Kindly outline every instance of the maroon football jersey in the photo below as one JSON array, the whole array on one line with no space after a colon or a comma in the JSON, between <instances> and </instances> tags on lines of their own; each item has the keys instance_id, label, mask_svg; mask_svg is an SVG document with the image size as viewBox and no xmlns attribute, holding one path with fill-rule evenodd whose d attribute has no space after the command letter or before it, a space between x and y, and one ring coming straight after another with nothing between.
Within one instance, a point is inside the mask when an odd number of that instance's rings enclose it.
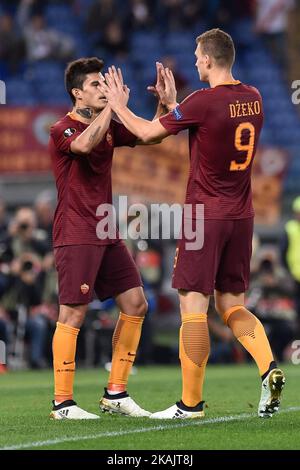
<instances>
[{"instance_id":1,"label":"maroon football jersey","mask_svg":"<svg viewBox=\"0 0 300 470\"><path fill-rule=\"evenodd\" d=\"M186 198L186 204L193 204L193 216L195 216L195 204L204 204L204 219L234 219L247 218L254 215L252 204L251 185L251 169L263 121L263 112L261 96L256 88L236 82L220 85L212 88L195 91L171 112L160 118L160 122L171 135L185 129L189 130L190 170Z\"/></svg>"},{"instance_id":2,"label":"maroon football jersey","mask_svg":"<svg viewBox=\"0 0 300 470\"><path fill-rule=\"evenodd\" d=\"M68 245L87 244L106 245L114 242L118 236L114 239L99 239L96 231L98 222L107 215L96 216L97 209L100 204L112 204L112 194L111 171L114 147L135 145L137 138L122 125L113 119L108 130L101 142L93 149L89 155L76 155L71 153L70 143L82 133L88 125L74 119L68 114L51 127L49 147L58 194L58 202L54 217L53 238L53 247Z\"/></svg>"}]
</instances>

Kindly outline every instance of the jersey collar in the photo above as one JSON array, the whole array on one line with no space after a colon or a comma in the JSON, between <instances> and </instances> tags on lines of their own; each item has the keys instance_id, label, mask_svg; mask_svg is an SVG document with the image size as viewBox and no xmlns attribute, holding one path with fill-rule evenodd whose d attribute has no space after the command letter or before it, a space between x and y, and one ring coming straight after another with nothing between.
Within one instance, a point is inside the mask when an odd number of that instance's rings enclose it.
<instances>
[{"instance_id":1,"label":"jersey collar","mask_svg":"<svg viewBox=\"0 0 300 470\"><path fill-rule=\"evenodd\" d=\"M75 114L70 111L70 112L67 113L67 117L68 116L73 120L78 121L84 123L78 118L77 118Z\"/></svg>"},{"instance_id":2,"label":"jersey collar","mask_svg":"<svg viewBox=\"0 0 300 470\"><path fill-rule=\"evenodd\" d=\"M217 86L232 85L236 85L241 84L241 81L237 80L235 80L231 81L222 83L219 84L214 87L215 89Z\"/></svg>"}]
</instances>

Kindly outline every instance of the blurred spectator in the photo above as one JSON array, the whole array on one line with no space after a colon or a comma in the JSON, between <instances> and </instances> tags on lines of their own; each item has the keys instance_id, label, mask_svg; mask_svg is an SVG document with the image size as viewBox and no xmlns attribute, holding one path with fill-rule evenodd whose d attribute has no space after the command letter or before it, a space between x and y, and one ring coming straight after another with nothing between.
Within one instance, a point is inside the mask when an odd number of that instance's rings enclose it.
<instances>
[{"instance_id":1,"label":"blurred spectator","mask_svg":"<svg viewBox=\"0 0 300 470\"><path fill-rule=\"evenodd\" d=\"M24 358L20 357L19 346L26 339L30 345L28 352L29 365L33 368L41 368L47 365L47 358L49 361L49 346L47 351L47 346L50 335L49 330L54 328L55 323L57 319L57 295L56 278L53 259L53 254L48 254L42 261L36 254L32 253L24 252L20 257L13 259L10 264L6 263L6 267L5 272L1 263L1 275L6 276L6 287L1 298L1 318L5 325L6 339L8 346L12 356L19 356L14 358L19 364Z\"/></svg>"},{"instance_id":2,"label":"blurred spectator","mask_svg":"<svg viewBox=\"0 0 300 470\"><path fill-rule=\"evenodd\" d=\"M126 56L128 52L128 36L125 32L125 19L128 14L128 8L124 9L124 4L119 2L118 0L95 0L91 6L85 23L85 28L90 38L95 55L106 58L112 55L118 56Z\"/></svg>"},{"instance_id":3,"label":"blurred spectator","mask_svg":"<svg viewBox=\"0 0 300 470\"><path fill-rule=\"evenodd\" d=\"M159 11L158 14L160 23L163 24L163 29L169 32L187 30L195 29L201 23L205 20L205 0L199 0L196 2L193 0L163 0L162 2L158 2L158 7ZM196 33L200 35L200 31Z\"/></svg>"},{"instance_id":4,"label":"blurred spectator","mask_svg":"<svg viewBox=\"0 0 300 470\"><path fill-rule=\"evenodd\" d=\"M160 15L163 20L164 27L169 31L174 31L182 29L182 16L183 0L162 0L160 7L161 12Z\"/></svg>"},{"instance_id":5,"label":"blurred spectator","mask_svg":"<svg viewBox=\"0 0 300 470\"><path fill-rule=\"evenodd\" d=\"M294 201L292 206L294 214L294 217L286 223L281 247L282 251L282 260L289 272L294 282L295 292L294 291L297 312L298 334L300 333L300 195Z\"/></svg>"},{"instance_id":6,"label":"blurred spectator","mask_svg":"<svg viewBox=\"0 0 300 470\"><path fill-rule=\"evenodd\" d=\"M4 342L5 346L5 353L7 354L6 348L8 336L7 331L7 324L1 314L1 309L0 311L0 341ZM6 366L7 359L5 356L4 358L1 356L2 362L0 359L0 374L3 373L5 373L7 369ZM1 348L0 353L1 355L2 350L2 348Z\"/></svg>"},{"instance_id":7,"label":"blurred spectator","mask_svg":"<svg viewBox=\"0 0 300 470\"><path fill-rule=\"evenodd\" d=\"M243 18L252 18L255 10L255 0L245 0L242 2L238 0L218 0L214 2L206 2L206 10L209 23L207 27L212 28L217 27L224 28L227 32L235 22Z\"/></svg>"},{"instance_id":8,"label":"blurred spectator","mask_svg":"<svg viewBox=\"0 0 300 470\"><path fill-rule=\"evenodd\" d=\"M128 24L127 26L128 30L144 30L149 28L154 25L154 17L153 10L155 10L155 6L153 3L146 0L130 0L130 8Z\"/></svg>"},{"instance_id":9,"label":"blurred spectator","mask_svg":"<svg viewBox=\"0 0 300 470\"><path fill-rule=\"evenodd\" d=\"M257 273L251 283L246 304L247 308L253 312L261 321L266 329L267 334L273 351L278 361L282 361L284 357L284 351L294 337L295 321L296 314L295 309L295 304L293 298L293 287L287 278L284 271L274 250L270 249L263 252L258 267Z\"/></svg>"},{"instance_id":10,"label":"blurred spectator","mask_svg":"<svg viewBox=\"0 0 300 470\"><path fill-rule=\"evenodd\" d=\"M95 33L102 34L104 29L109 22L117 18L120 20L119 9L116 0L95 0L93 4L90 6L89 11L87 15L86 24L85 23L87 33L91 34Z\"/></svg>"},{"instance_id":11,"label":"blurred spectator","mask_svg":"<svg viewBox=\"0 0 300 470\"><path fill-rule=\"evenodd\" d=\"M33 253L41 258L47 253L47 244L38 239L36 235L36 226L37 224L35 212L29 207L20 207L17 211L15 216L10 223L8 239L7 237L6 241L7 248L11 249L13 254L14 258L18 258L24 253Z\"/></svg>"},{"instance_id":12,"label":"blurred spectator","mask_svg":"<svg viewBox=\"0 0 300 470\"><path fill-rule=\"evenodd\" d=\"M287 53L286 38L288 23L288 15L290 11L294 6L294 0L256 0L256 20L255 29L258 34L260 34L266 45L270 50L274 58L282 68L286 66Z\"/></svg>"},{"instance_id":13,"label":"blurred spectator","mask_svg":"<svg viewBox=\"0 0 300 470\"><path fill-rule=\"evenodd\" d=\"M199 22L204 20L204 1L199 0L196 2L193 0L185 0L183 5L182 12L182 23L184 27L185 28L189 29L198 26Z\"/></svg>"},{"instance_id":14,"label":"blurred spectator","mask_svg":"<svg viewBox=\"0 0 300 470\"><path fill-rule=\"evenodd\" d=\"M135 260L143 281L145 294L148 304L148 312L145 318L138 352L137 363L140 364L148 364L152 362L154 353L153 336L153 316L157 310L158 298L160 291L160 287L162 279L162 262L161 255L158 250L153 247L149 246L145 240L139 240L136 249Z\"/></svg>"},{"instance_id":15,"label":"blurred spectator","mask_svg":"<svg viewBox=\"0 0 300 470\"><path fill-rule=\"evenodd\" d=\"M36 225L36 217L34 211L28 207L21 207L16 213L10 224L8 237L2 242L1 249L2 254L0 258L0 285L1 305L4 320L15 338L14 344L22 342L25 334L30 342L29 359L31 367L39 368L45 365L45 345L49 321L55 318L57 309L51 306L51 302L56 302L55 296L45 298L45 286L49 283L50 273L54 271L52 253L44 257L49 250L46 243L37 238ZM45 303L49 299L50 305Z\"/></svg>"},{"instance_id":16,"label":"blurred spectator","mask_svg":"<svg viewBox=\"0 0 300 470\"><path fill-rule=\"evenodd\" d=\"M24 39L18 33L15 28L12 16L8 14L3 14L5 15L0 15L0 61L5 61L8 69L8 72L12 74L16 73L19 69L20 62L25 58L25 43Z\"/></svg>"},{"instance_id":17,"label":"blurred spectator","mask_svg":"<svg viewBox=\"0 0 300 470\"><path fill-rule=\"evenodd\" d=\"M44 241L47 246L47 248L50 252L52 249L52 234L53 220L55 208L55 195L53 191L49 190L46 190L39 194L36 200L34 205L37 219L38 239Z\"/></svg>"},{"instance_id":18,"label":"blurred spectator","mask_svg":"<svg viewBox=\"0 0 300 470\"><path fill-rule=\"evenodd\" d=\"M8 218L6 212L6 208L5 203L4 201L0 199L0 241L5 238L7 234L8 222Z\"/></svg>"},{"instance_id":19,"label":"blurred spectator","mask_svg":"<svg viewBox=\"0 0 300 470\"><path fill-rule=\"evenodd\" d=\"M10 247L9 248L5 242L1 242L0 245L0 300L2 296L6 291L9 286L10 282L9 277L10 271L10 267L13 260L13 253Z\"/></svg>"},{"instance_id":20,"label":"blurred spectator","mask_svg":"<svg viewBox=\"0 0 300 470\"><path fill-rule=\"evenodd\" d=\"M109 22L104 29L103 34L103 38L97 45L103 46L106 51L106 54L111 54L117 59L121 59L127 56L129 49L128 40L125 34L122 24L119 20L115 19Z\"/></svg>"},{"instance_id":21,"label":"blurred spectator","mask_svg":"<svg viewBox=\"0 0 300 470\"><path fill-rule=\"evenodd\" d=\"M161 282L162 264L161 255L158 251L153 248L147 248L136 253L135 260L143 279L147 282L148 285L155 289L159 287ZM144 241L139 241L138 246L143 242L147 247L148 243Z\"/></svg>"},{"instance_id":22,"label":"blurred spectator","mask_svg":"<svg viewBox=\"0 0 300 470\"><path fill-rule=\"evenodd\" d=\"M74 53L75 48L74 39L68 35L47 27L43 14L39 12L35 13L30 17L30 10L34 0L21 0L17 15L18 22L24 33L26 44L27 59L33 62L36 61L49 59L68 60L72 58Z\"/></svg>"},{"instance_id":23,"label":"blurred spectator","mask_svg":"<svg viewBox=\"0 0 300 470\"><path fill-rule=\"evenodd\" d=\"M215 8L210 10L209 24L208 27L211 28L219 27L232 35L235 45L239 61L243 60L245 54L251 45L253 38L253 21L255 14L255 0L245 0L242 2L238 0L221 0L214 2Z\"/></svg>"}]
</instances>

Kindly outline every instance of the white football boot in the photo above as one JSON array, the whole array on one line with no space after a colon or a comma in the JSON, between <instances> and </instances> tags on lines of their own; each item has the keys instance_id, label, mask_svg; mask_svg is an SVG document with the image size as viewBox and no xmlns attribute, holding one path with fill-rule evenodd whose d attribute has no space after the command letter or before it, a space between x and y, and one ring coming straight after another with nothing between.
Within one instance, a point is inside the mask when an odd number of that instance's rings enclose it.
<instances>
[{"instance_id":1,"label":"white football boot","mask_svg":"<svg viewBox=\"0 0 300 470\"><path fill-rule=\"evenodd\" d=\"M72 400L67 400L56 406L53 400L53 408L50 414L51 419L61 420L63 419L76 420L99 419L99 416L88 412L84 410L77 406L76 402Z\"/></svg>"},{"instance_id":2,"label":"white football boot","mask_svg":"<svg viewBox=\"0 0 300 470\"><path fill-rule=\"evenodd\" d=\"M264 418L268 418L273 416L279 409L280 404L281 400L281 393L283 388L285 384L285 377L283 371L280 369L276 368L271 370L267 376L262 382L261 396L258 408L258 416Z\"/></svg>"},{"instance_id":3,"label":"white football boot","mask_svg":"<svg viewBox=\"0 0 300 470\"><path fill-rule=\"evenodd\" d=\"M193 407L189 407L185 406L182 402L178 402L174 405L170 407L165 410L158 412L152 413L150 417L152 419L188 419L203 418L205 415L204 411L205 403L203 400L197 406Z\"/></svg>"},{"instance_id":4,"label":"white football boot","mask_svg":"<svg viewBox=\"0 0 300 470\"><path fill-rule=\"evenodd\" d=\"M115 395L109 395L106 388L104 395L100 401L99 405L102 412L108 412L112 414L119 414L128 416L133 417L150 417L151 413L141 408L126 392L122 392Z\"/></svg>"}]
</instances>

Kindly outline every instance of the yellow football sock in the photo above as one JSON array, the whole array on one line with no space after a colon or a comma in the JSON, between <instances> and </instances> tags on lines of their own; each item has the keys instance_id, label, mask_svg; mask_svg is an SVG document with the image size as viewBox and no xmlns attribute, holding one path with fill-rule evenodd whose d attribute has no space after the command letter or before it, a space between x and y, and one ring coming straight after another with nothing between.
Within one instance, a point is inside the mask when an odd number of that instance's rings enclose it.
<instances>
[{"instance_id":1,"label":"yellow football sock","mask_svg":"<svg viewBox=\"0 0 300 470\"><path fill-rule=\"evenodd\" d=\"M240 305L241 306L235 306L225 312L223 319L226 324L230 327L234 335L254 359L259 369L260 375L262 375L269 369L270 363L274 360L270 345L263 326L257 317L247 310L244 306Z\"/></svg>"},{"instance_id":2,"label":"yellow football sock","mask_svg":"<svg viewBox=\"0 0 300 470\"><path fill-rule=\"evenodd\" d=\"M112 344L113 348L112 365L108 383L108 389L114 391L125 391L131 369L134 362L141 334L144 317L126 315L121 312L113 335Z\"/></svg>"},{"instance_id":3,"label":"yellow football sock","mask_svg":"<svg viewBox=\"0 0 300 470\"><path fill-rule=\"evenodd\" d=\"M75 371L75 360L77 337L80 330L71 326L57 322L52 344L53 356L54 377L55 391L55 401L60 402L74 398L73 397L73 386Z\"/></svg>"},{"instance_id":4,"label":"yellow football sock","mask_svg":"<svg viewBox=\"0 0 300 470\"><path fill-rule=\"evenodd\" d=\"M191 407L196 406L202 399L202 394L205 371L210 349L209 335L208 331L207 318L207 314L182 314L182 325L180 329L180 334L179 355L181 363L182 377L182 400L185 405Z\"/></svg>"}]
</instances>

